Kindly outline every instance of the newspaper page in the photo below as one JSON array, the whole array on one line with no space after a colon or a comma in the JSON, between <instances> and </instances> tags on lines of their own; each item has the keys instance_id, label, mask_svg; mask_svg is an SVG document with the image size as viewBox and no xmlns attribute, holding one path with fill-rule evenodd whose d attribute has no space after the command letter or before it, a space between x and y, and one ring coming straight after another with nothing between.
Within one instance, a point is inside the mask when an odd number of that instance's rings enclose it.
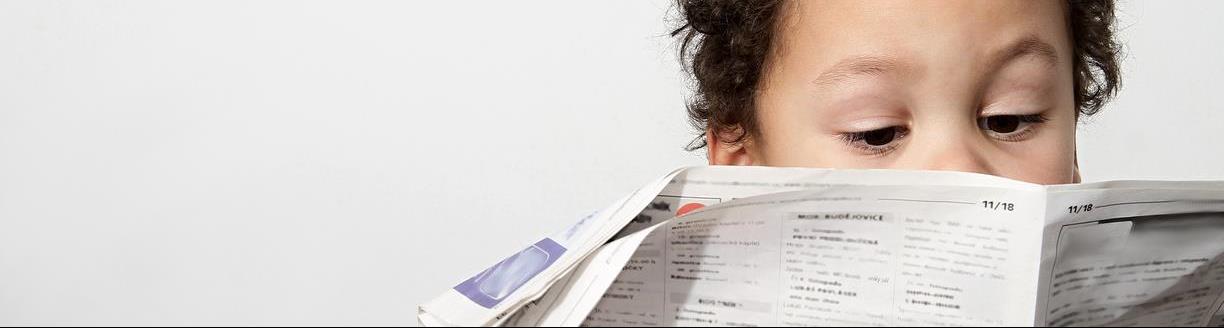
<instances>
[{"instance_id":1,"label":"newspaper page","mask_svg":"<svg viewBox=\"0 0 1224 328\"><path fill-rule=\"evenodd\" d=\"M986 175L955 172L920 172L900 170L840 170L797 168L704 166L679 169L597 213L579 220L573 227L545 239L473 276L419 307L418 320L424 326L471 326L504 324L516 312L519 319L524 318L522 308L548 291L554 300L560 292L550 288L560 279L573 276L567 274L614 236L620 237L670 218L685 205L688 210L723 201L773 192L827 187L832 185L875 184L1028 185L1023 183ZM524 324L533 324L542 321L545 314L565 310L568 303L548 302L561 307L536 310ZM597 297L603 292L589 285L581 285ZM675 206L669 211L660 211L661 201ZM592 279L578 279L587 283Z\"/></svg>"},{"instance_id":2,"label":"newspaper page","mask_svg":"<svg viewBox=\"0 0 1224 328\"><path fill-rule=\"evenodd\" d=\"M1224 296L1224 189L1219 182L1115 182L1105 184L1052 187L1049 194L1038 305L1034 323L1044 326L1221 326L1224 322L1221 306Z\"/></svg>"},{"instance_id":3,"label":"newspaper page","mask_svg":"<svg viewBox=\"0 0 1224 328\"><path fill-rule=\"evenodd\" d=\"M889 170L837 170L802 168L729 167L711 166L690 168L678 174L650 205L641 211L618 236L624 236L694 210L740 198L786 191L813 190L859 185L888 185L893 184L926 185L986 186L1036 189L1040 186L987 175L956 172ZM580 324L615 279L628 260L621 249L624 243L601 250L621 256L604 256L586 263L537 301L529 304L505 324L514 326L572 326Z\"/></svg>"}]
</instances>

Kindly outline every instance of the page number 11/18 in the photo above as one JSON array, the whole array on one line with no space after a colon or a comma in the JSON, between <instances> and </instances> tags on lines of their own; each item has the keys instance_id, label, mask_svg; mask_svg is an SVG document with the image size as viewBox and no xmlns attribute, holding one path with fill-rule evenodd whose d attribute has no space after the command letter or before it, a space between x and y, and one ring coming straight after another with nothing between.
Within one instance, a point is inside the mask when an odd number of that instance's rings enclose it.
<instances>
[{"instance_id":1,"label":"page number 11/18","mask_svg":"<svg viewBox=\"0 0 1224 328\"><path fill-rule=\"evenodd\" d=\"M1015 207L1014 203L1007 202L985 201L981 201L985 209L996 210L1010 211L1014 211Z\"/></svg>"},{"instance_id":2,"label":"page number 11/18","mask_svg":"<svg viewBox=\"0 0 1224 328\"><path fill-rule=\"evenodd\" d=\"M1093 208L1093 204L1089 204L1077 205L1068 207L1068 213L1071 214L1077 214L1083 212L1090 212Z\"/></svg>"}]
</instances>

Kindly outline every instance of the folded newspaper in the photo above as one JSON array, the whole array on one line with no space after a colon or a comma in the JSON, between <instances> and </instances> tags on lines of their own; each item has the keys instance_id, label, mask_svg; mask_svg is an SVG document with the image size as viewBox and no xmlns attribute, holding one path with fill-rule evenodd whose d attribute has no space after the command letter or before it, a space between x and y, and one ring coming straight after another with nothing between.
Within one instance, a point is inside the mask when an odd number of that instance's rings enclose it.
<instances>
[{"instance_id":1,"label":"folded newspaper","mask_svg":"<svg viewBox=\"0 0 1224 328\"><path fill-rule=\"evenodd\" d=\"M1143 326L1224 326L1224 181L1126 181L1044 186L973 173L887 170L847 170L712 166L680 169L461 282L419 308L418 321L426 326L711 326L874 325Z\"/></svg>"}]
</instances>

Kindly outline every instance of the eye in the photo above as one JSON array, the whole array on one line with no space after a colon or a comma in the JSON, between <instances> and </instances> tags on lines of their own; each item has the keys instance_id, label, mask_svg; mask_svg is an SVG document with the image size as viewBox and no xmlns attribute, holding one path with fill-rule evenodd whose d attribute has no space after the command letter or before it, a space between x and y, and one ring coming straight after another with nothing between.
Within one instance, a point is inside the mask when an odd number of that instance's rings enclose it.
<instances>
[{"instance_id":1,"label":"eye","mask_svg":"<svg viewBox=\"0 0 1224 328\"><path fill-rule=\"evenodd\" d=\"M985 118L985 128L993 132L1000 133L1010 133L1015 132L1020 125L1020 120L1018 116L1012 115L1001 115L997 116L993 116Z\"/></svg>"},{"instance_id":2,"label":"eye","mask_svg":"<svg viewBox=\"0 0 1224 328\"><path fill-rule=\"evenodd\" d=\"M873 146L881 146L886 145L894 141L898 137L897 128L893 127L865 132L863 134L863 141L867 144Z\"/></svg>"},{"instance_id":3,"label":"eye","mask_svg":"<svg viewBox=\"0 0 1224 328\"><path fill-rule=\"evenodd\" d=\"M852 147L871 155L877 155L885 153L894 149L900 139L904 138L908 133L908 129L904 127L896 126L867 131L846 133L841 136L844 141Z\"/></svg>"},{"instance_id":4,"label":"eye","mask_svg":"<svg viewBox=\"0 0 1224 328\"><path fill-rule=\"evenodd\" d=\"M1030 115L997 115L980 118L978 124L981 129L994 136L999 139L1007 141L1019 141L1029 136L1032 132L1033 125L1044 123L1048 120L1044 115L1038 114Z\"/></svg>"}]
</instances>

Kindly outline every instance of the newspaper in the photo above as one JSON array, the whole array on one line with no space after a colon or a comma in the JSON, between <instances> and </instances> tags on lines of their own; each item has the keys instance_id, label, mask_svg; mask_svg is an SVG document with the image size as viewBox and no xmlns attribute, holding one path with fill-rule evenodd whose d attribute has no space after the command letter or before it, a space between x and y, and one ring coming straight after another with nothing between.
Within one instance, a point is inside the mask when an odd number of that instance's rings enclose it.
<instances>
[{"instance_id":1,"label":"newspaper","mask_svg":"<svg viewBox=\"0 0 1224 328\"><path fill-rule=\"evenodd\" d=\"M467 279L420 307L418 319L427 326L690 326L895 325L1124 326L1133 325L1224 326L1224 182L1121 181L1073 185L1044 186L977 174L952 172L741 167L697 167L677 170L603 210Z\"/></svg>"}]
</instances>

